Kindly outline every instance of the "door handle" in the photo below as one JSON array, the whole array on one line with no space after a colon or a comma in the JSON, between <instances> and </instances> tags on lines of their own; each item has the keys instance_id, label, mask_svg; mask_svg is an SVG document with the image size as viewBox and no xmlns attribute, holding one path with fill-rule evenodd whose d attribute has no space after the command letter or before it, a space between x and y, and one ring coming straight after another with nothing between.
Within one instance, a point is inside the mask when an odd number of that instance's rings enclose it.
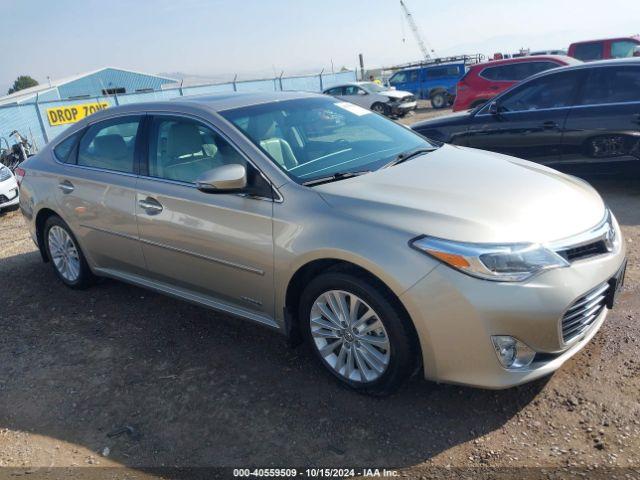
<instances>
[{"instance_id":1,"label":"door handle","mask_svg":"<svg viewBox=\"0 0 640 480\"><path fill-rule=\"evenodd\" d=\"M72 183L67 180L63 180L65 181L60 182L58 186L58 187L62 192L64 194L68 194L74 191L74 187Z\"/></svg>"},{"instance_id":2,"label":"door handle","mask_svg":"<svg viewBox=\"0 0 640 480\"><path fill-rule=\"evenodd\" d=\"M150 197L146 197L145 199L141 199L138 203L141 208L146 211L146 213L150 215L154 215L162 212L163 208L161 204L156 200Z\"/></svg>"},{"instance_id":3,"label":"door handle","mask_svg":"<svg viewBox=\"0 0 640 480\"><path fill-rule=\"evenodd\" d=\"M542 123L542 125L544 129L558 129L559 127L558 123L554 121L547 121Z\"/></svg>"}]
</instances>

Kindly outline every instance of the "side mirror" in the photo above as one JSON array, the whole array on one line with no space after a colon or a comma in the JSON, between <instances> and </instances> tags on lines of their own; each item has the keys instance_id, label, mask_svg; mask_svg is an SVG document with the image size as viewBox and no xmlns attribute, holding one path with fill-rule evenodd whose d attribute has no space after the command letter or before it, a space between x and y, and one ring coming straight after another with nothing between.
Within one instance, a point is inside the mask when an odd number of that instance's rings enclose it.
<instances>
[{"instance_id":1,"label":"side mirror","mask_svg":"<svg viewBox=\"0 0 640 480\"><path fill-rule=\"evenodd\" d=\"M492 101L489 105L489 113L492 115L498 115L499 113L499 107L497 102L496 101Z\"/></svg>"},{"instance_id":2,"label":"side mirror","mask_svg":"<svg viewBox=\"0 0 640 480\"><path fill-rule=\"evenodd\" d=\"M210 170L202 174L196 181L196 187L201 191L207 193L236 193L241 191L247 187L247 171L245 165L235 164L221 166Z\"/></svg>"}]
</instances>

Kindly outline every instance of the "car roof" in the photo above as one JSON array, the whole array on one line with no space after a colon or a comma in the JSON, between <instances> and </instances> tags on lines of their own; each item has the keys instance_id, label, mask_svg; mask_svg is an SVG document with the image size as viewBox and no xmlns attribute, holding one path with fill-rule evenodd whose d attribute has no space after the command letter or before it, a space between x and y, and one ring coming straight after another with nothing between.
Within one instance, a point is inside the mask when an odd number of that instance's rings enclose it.
<instances>
[{"instance_id":1,"label":"car roof","mask_svg":"<svg viewBox=\"0 0 640 480\"><path fill-rule=\"evenodd\" d=\"M535 61L554 60L563 62L568 65L572 65L582 63L580 60L564 55L529 55L525 56L498 60L493 60L473 65L470 68L474 70L493 66L504 65L515 63L520 63L530 61Z\"/></svg>"},{"instance_id":2,"label":"car roof","mask_svg":"<svg viewBox=\"0 0 640 480\"><path fill-rule=\"evenodd\" d=\"M588 40L579 41L571 43L570 47L576 45L588 43L593 43L609 41L620 41L629 40L640 41L640 35L632 35L630 36L617 37L607 38L602 38L598 39Z\"/></svg>"},{"instance_id":3,"label":"car roof","mask_svg":"<svg viewBox=\"0 0 640 480\"><path fill-rule=\"evenodd\" d=\"M375 82L367 81L356 81L354 82L347 82L331 85L331 86L324 89L323 91L326 91L334 88L338 88L348 86L359 86L367 84L371 84Z\"/></svg>"},{"instance_id":4,"label":"car roof","mask_svg":"<svg viewBox=\"0 0 640 480\"><path fill-rule=\"evenodd\" d=\"M238 108L290 100L310 98L326 98L321 94L317 93L293 91L283 91L281 92L260 92L252 93L236 92L178 97L170 100L142 102L112 107L101 110L76 123L68 132L79 130L88 124L115 116L120 116L128 114L137 115L147 112L192 113L215 113Z\"/></svg>"},{"instance_id":5,"label":"car roof","mask_svg":"<svg viewBox=\"0 0 640 480\"><path fill-rule=\"evenodd\" d=\"M580 62L570 65L562 66L541 72L524 79L527 81L530 79L545 75L546 74L552 74L561 71L596 68L598 67L605 66L625 65L640 66L640 57L626 57L628 58L609 59L586 62Z\"/></svg>"},{"instance_id":6,"label":"car roof","mask_svg":"<svg viewBox=\"0 0 640 480\"><path fill-rule=\"evenodd\" d=\"M321 94L309 92L291 91L279 91L277 92L258 92L252 93L238 92L234 92L219 94L210 94L179 97L173 99L169 102L174 105L179 104L183 104L191 106L198 105L213 111L220 111L288 100L316 97L320 96Z\"/></svg>"}]
</instances>

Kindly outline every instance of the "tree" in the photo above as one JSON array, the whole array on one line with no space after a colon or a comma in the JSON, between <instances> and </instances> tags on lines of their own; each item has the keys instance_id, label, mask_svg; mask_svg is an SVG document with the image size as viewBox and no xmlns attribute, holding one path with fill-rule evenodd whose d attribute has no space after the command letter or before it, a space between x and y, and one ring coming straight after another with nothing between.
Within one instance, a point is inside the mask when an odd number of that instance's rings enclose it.
<instances>
[{"instance_id":1,"label":"tree","mask_svg":"<svg viewBox=\"0 0 640 480\"><path fill-rule=\"evenodd\" d=\"M8 95L24 89L36 86L39 84L36 80L31 77L27 75L20 75L14 82L12 87L8 91Z\"/></svg>"}]
</instances>

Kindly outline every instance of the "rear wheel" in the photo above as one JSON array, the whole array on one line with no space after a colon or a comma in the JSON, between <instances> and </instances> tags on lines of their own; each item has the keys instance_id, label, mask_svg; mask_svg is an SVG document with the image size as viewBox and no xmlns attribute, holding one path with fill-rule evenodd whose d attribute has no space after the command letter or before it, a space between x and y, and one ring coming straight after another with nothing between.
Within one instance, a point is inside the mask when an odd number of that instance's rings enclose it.
<instances>
[{"instance_id":1,"label":"rear wheel","mask_svg":"<svg viewBox=\"0 0 640 480\"><path fill-rule=\"evenodd\" d=\"M392 296L377 285L369 282L367 278L345 273L337 272L323 274L311 281L302 294L299 317L313 351L328 371L344 384L356 390L370 394L381 395L392 393L414 372L417 357L415 335L409 321L396 305Z\"/></svg>"},{"instance_id":2,"label":"rear wheel","mask_svg":"<svg viewBox=\"0 0 640 480\"><path fill-rule=\"evenodd\" d=\"M433 108L436 109L441 109L447 106L448 102L448 96L443 92L438 92L431 97L431 103Z\"/></svg>"},{"instance_id":3,"label":"rear wheel","mask_svg":"<svg viewBox=\"0 0 640 480\"><path fill-rule=\"evenodd\" d=\"M83 254L74 236L66 223L59 217L53 216L46 220L44 233L45 249L51 263L58 278L66 285L72 288L81 289L88 287L92 282L94 278Z\"/></svg>"}]
</instances>

